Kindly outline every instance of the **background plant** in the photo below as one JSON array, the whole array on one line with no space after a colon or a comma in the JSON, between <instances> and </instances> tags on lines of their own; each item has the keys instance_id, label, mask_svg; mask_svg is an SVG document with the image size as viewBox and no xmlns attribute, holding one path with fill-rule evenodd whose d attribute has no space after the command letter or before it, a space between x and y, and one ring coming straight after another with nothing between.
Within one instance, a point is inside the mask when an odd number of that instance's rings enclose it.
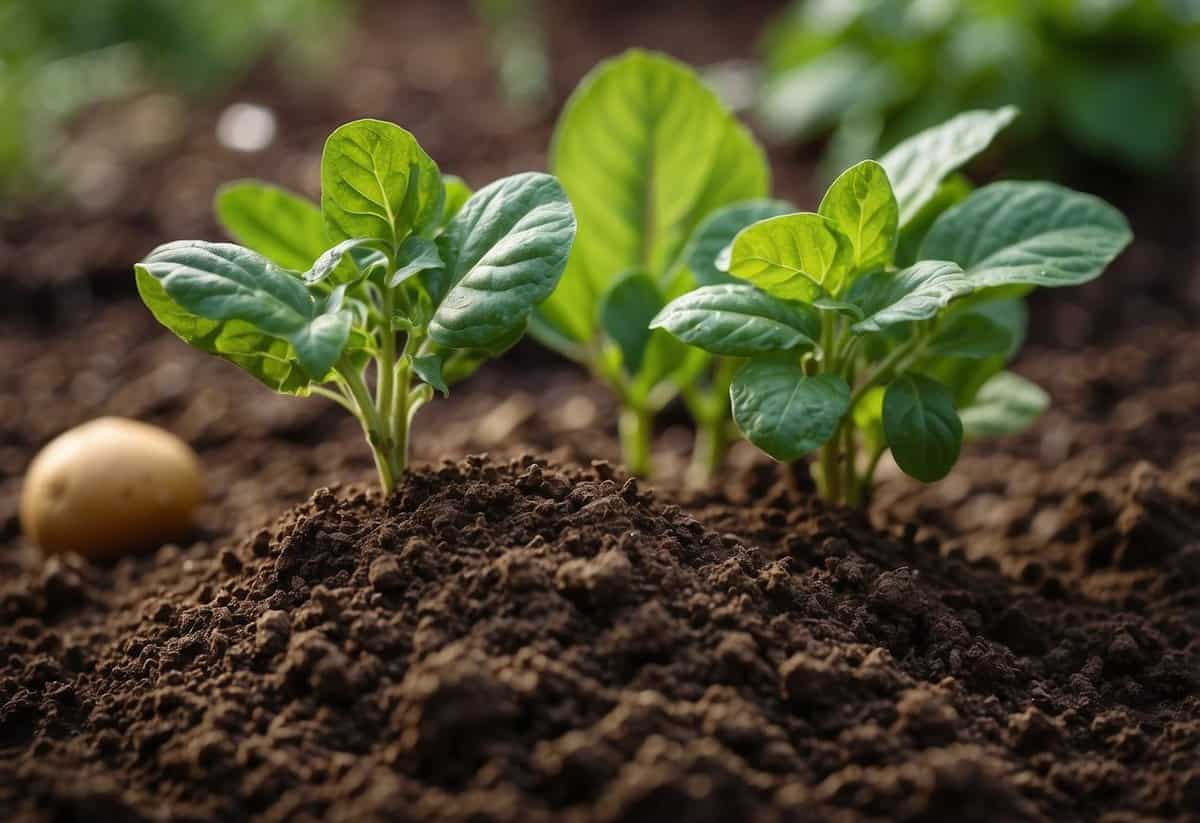
<instances>
[{"instance_id":1,"label":"background plant","mask_svg":"<svg viewBox=\"0 0 1200 823\"><path fill-rule=\"evenodd\" d=\"M575 216L558 182L548 174L526 173L503 178L473 194L458 178L443 175L411 134L394 124L363 119L338 128L326 142L322 159L320 207L283 189L256 181L235 182L218 193L216 207L221 222L240 244L181 241L158 247L136 269L138 292L161 324L192 345L233 362L277 392L295 395L318 394L337 402L357 417L372 448L383 490L390 491L407 466L412 418L423 405L522 337L531 310L552 292L564 269L575 232Z\"/></svg>"},{"instance_id":2,"label":"background plant","mask_svg":"<svg viewBox=\"0 0 1200 823\"><path fill-rule=\"evenodd\" d=\"M1042 411L1048 399L1035 385L1003 369L1023 341L1025 314L1020 298L1033 288L1075 285L1096 278L1132 239L1124 216L1098 198L1042 182L997 182L970 193L961 178L945 179L980 151L1014 118L1014 109L969 112L907 140L877 162L866 160L848 169L831 184L816 213L797 213L762 220L741 231L723 255L729 271L743 282L701 287L672 301L651 324L713 354L750 358L732 379L733 418L750 441L776 459L789 462L820 449L814 471L820 494L831 501L860 506L868 499L879 460L889 450L902 471L925 483L942 479L956 462L963 438L1001 435L1021 430Z\"/></svg>"},{"instance_id":3,"label":"background plant","mask_svg":"<svg viewBox=\"0 0 1200 823\"><path fill-rule=\"evenodd\" d=\"M769 173L763 152L748 132L687 67L662 55L633 51L597 66L577 87L558 121L551 150L551 166L569 195L579 217L579 236L558 291L541 307L532 331L544 344L581 363L612 388L621 405L620 428L624 462L631 473L650 474L653 418L665 405L681 395L696 423L698 434L691 477L700 482L720 461L728 440L728 386L736 364L684 346L647 324L669 299L700 285L729 279L712 265L714 256L742 228L759 218L791 210L786 204L768 200Z\"/></svg>"},{"instance_id":4,"label":"background plant","mask_svg":"<svg viewBox=\"0 0 1200 823\"><path fill-rule=\"evenodd\" d=\"M19 192L31 197L52 169L59 128L63 121L92 103L128 95L146 87L169 88L188 96L218 91L242 76L268 47L276 44L278 53L304 62L332 54L335 33L350 4L345 0L207 0L199 3L170 0L0 0L0 169L0 194L11 202Z\"/></svg>"},{"instance_id":5,"label":"background plant","mask_svg":"<svg viewBox=\"0 0 1200 823\"><path fill-rule=\"evenodd\" d=\"M764 126L778 139L805 140L831 134L829 166L837 169L879 151L962 110L1016 104L1024 113L1017 138L1036 144L1037 155L1021 154L1022 162L1034 168L1052 167L1063 138L1075 149L1141 172L1166 172L1179 157L1195 119L1200 88L1200 11L1189 0L1114 0L1097 3L1080 0L947 0L938 3L901 0L802 0L769 29L764 41L766 77L759 108Z\"/></svg>"}]
</instances>

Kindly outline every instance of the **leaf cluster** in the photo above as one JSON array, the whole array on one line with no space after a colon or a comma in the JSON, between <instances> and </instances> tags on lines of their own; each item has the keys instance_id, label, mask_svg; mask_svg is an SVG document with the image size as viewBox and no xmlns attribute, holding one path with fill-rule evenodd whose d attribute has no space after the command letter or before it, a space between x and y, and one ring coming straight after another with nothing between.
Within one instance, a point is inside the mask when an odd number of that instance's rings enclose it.
<instances>
[{"instance_id":1,"label":"leaf cluster","mask_svg":"<svg viewBox=\"0 0 1200 823\"><path fill-rule=\"evenodd\" d=\"M740 231L718 258L737 282L702 286L671 301L650 324L712 354L748 359L732 379L733 418L750 441L777 460L790 461L821 448L818 481L825 496L855 505L866 499L879 457L888 450L903 471L924 483L942 479L956 462L963 438L1019 432L1046 406L1043 392L1004 368L1022 342L1025 317L1021 297L1033 288L1078 285L1097 277L1132 239L1121 213L1095 197L1042 182L997 182L974 191L955 173L1014 118L1014 109L967 112L904 142L878 161L854 164L833 182L816 210L763 219Z\"/></svg>"}]
</instances>

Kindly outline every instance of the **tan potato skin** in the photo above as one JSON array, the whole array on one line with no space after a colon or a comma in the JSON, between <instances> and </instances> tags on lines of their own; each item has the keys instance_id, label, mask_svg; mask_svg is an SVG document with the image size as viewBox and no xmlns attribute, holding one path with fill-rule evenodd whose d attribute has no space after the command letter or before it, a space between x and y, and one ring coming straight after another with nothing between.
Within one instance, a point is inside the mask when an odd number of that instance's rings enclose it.
<instances>
[{"instance_id":1,"label":"tan potato skin","mask_svg":"<svg viewBox=\"0 0 1200 823\"><path fill-rule=\"evenodd\" d=\"M24 533L48 555L73 551L93 559L113 558L160 545L185 535L194 511L204 497L199 460L193 450L179 438L157 427L124 418L104 417L69 430L46 445L29 466L22 492L20 515Z\"/></svg>"}]
</instances>

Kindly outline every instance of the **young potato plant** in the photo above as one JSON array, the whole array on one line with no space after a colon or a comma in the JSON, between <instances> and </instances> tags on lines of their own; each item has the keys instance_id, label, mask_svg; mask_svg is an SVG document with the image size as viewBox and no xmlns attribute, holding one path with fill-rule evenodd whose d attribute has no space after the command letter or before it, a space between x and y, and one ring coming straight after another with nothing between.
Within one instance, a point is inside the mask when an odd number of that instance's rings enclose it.
<instances>
[{"instance_id":1,"label":"young potato plant","mask_svg":"<svg viewBox=\"0 0 1200 823\"><path fill-rule=\"evenodd\" d=\"M137 286L144 302L161 323L189 344L235 363L275 391L293 395L317 394L339 403L357 417L372 449L383 489L389 492L408 465L410 423L420 407L521 338L533 308L552 293L564 269L575 234L575 216L559 183L549 174L525 173L503 178L472 194L458 178L444 176L410 133L390 122L360 120L339 127L326 142L321 160L321 206L257 180L234 183L220 190L215 205L222 224L240 244L181 241L160 246L136 267Z\"/></svg>"},{"instance_id":2,"label":"young potato plant","mask_svg":"<svg viewBox=\"0 0 1200 823\"><path fill-rule=\"evenodd\" d=\"M763 151L745 129L688 67L662 55L632 51L596 67L572 94L558 123L551 148L551 165L578 212L579 233L559 289L540 307L530 331L546 345L579 362L612 388L622 407L619 422L624 462L631 473L650 475L653 418L668 403L681 396L697 425L697 440L690 479L701 484L722 459L731 435L728 390L736 362L684 346L648 324L669 300L696 287L731 281L712 264L716 255L743 228L759 219L792 211L789 205L767 199L769 174Z\"/></svg>"},{"instance_id":3,"label":"young potato plant","mask_svg":"<svg viewBox=\"0 0 1200 823\"><path fill-rule=\"evenodd\" d=\"M904 473L929 484L943 478L956 462L963 437L997 436L1022 430L1044 409L1048 399L1038 387L1003 369L1023 341L1025 318L1021 297L1033 288L1075 285L1095 279L1132 239L1122 214L1098 198L1042 182L997 182L972 192L960 177L948 177L980 151L1016 116L1012 109L966 113L906 141L877 162L868 160L849 168L833 182L815 213L796 213L762 220L739 232L721 261L741 282L701 287L672 301L651 323L686 343L720 356L749 358L733 377L731 392L734 420L752 443L779 461L792 461L819 449L814 472L820 494L828 500L860 507L868 500L879 460L888 450Z\"/></svg>"}]
</instances>

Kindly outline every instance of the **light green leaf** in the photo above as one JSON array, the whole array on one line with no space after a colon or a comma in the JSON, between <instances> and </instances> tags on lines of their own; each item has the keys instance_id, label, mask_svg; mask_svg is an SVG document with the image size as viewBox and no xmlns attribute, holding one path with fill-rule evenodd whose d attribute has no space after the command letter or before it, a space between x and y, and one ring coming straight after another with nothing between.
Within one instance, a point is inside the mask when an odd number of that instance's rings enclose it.
<instances>
[{"instance_id":1,"label":"light green leaf","mask_svg":"<svg viewBox=\"0 0 1200 823\"><path fill-rule=\"evenodd\" d=\"M718 258L741 230L761 220L794 212L795 208L785 201L765 199L760 199L731 204L713 212L697 226L681 256L698 285L713 285L739 282L717 266Z\"/></svg>"},{"instance_id":2,"label":"light green leaf","mask_svg":"<svg viewBox=\"0 0 1200 823\"><path fill-rule=\"evenodd\" d=\"M852 409L852 419L855 427L863 436L865 450L868 455L873 456L887 448L886 435L883 428L883 402L885 394L885 387L877 386L866 391Z\"/></svg>"},{"instance_id":3,"label":"light green leaf","mask_svg":"<svg viewBox=\"0 0 1200 823\"><path fill-rule=\"evenodd\" d=\"M849 239L854 250L853 267L856 272L865 272L890 265L896 250L899 220L899 208L886 173L881 165L870 159L849 168L836 179L826 192L818 210L821 215L831 220Z\"/></svg>"},{"instance_id":4,"label":"light green leaf","mask_svg":"<svg viewBox=\"0 0 1200 823\"><path fill-rule=\"evenodd\" d=\"M321 165L322 193L321 205L328 238L334 242L355 238L373 238L383 241L393 253L410 233L423 233L441 218L445 194L438 167L421 148L412 134L394 124L376 120L359 120L344 125L335 130L326 141Z\"/></svg>"},{"instance_id":5,"label":"light green leaf","mask_svg":"<svg viewBox=\"0 0 1200 823\"><path fill-rule=\"evenodd\" d=\"M932 356L969 359L974 360L1007 356L1012 346L1012 337L1006 328L981 313L961 313L949 317L930 342L928 351Z\"/></svg>"},{"instance_id":6,"label":"light green leaf","mask_svg":"<svg viewBox=\"0 0 1200 823\"><path fill-rule=\"evenodd\" d=\"M404 241L397 253L397 267L388 280L388 285L393 288L413 276L425 271L444 268L444 263L439 252L437 245L434 241L424 237L413 235Z\"/></svg>"},{"instance_id":7,"label":"light green leaf","mask_svg":"<svg viewBox=\"0 0 1200 823\"><path fill-rule=\"evenodd\" d=\"M455 175L442 175L445 194L442 213L439 226L443 228L455 217L473 193L472 189L459 177Z\"/></svg>"},{"instance_id":8,"label":"light green leaf","mask_svg":"<svg viewBox=\"0 0 1200 823\"><path fill-rule=\"evenodd\" d=\"M428 327L432 340L451 348L489 348L525 325L530 311L553 292L564 269L575 233L576 223L572 208L558 182L552 176L539 173L523 173L498 180L474 194L446 229L439 243L446 266L445 292Z\"/></svg>"},{"instance_id":9,"label":"light green leaf","mask_svg":"<svg viewBox=\"0 0 1200 823\"><path fill-rule=\"evenodd\" d=\"M727 284L701 287L674 300L652 320L651 328L663 328L685 343L719 355L743 357L813 345L820 334L820 320L813 308L801 303L789 303L773 297L747 284Z\"/></svg>"},{"instance_id":10,"label":"light green leaf","mask_svg":"<svg viewBox=\"0 0 1200 823\"><path fill-rule=\"evenodd\" d=\"M738 371L731 386L731 398L735 422L753 444L777 460L786 462L797 459L825 443L833 434L849 407L850 389L843 379L832 375L808 376L794 359L767 356L753 359Z\"/></svg>"},{"instance_id":11,"label":"light green leaf","mask_svg":"<svg viewBox=\"0 0 1200 823\"><path fill-rule=\"evenodd\" d=\"M433 354L413 357L413 371L422 381L430 385L444 396L448 396L449 390L443 375L443 357L439 354Z\"/></svg>"},{"instance_id":12,"label":"light green leaf","mask_svg":"<svg viewBox=\"0 0 1200 823\"><path fill-rule=\"evenodd\" d=\"M1016 108L1009 106L992 111L979 110L962 113L940 125L921 132L897 145L880 160L890 180L900 208L900 226L906 225L935 194L942 181L985 149L999 132L1013 121L1018 113Z\"/></svg>"},{"instance_id":13,"label":"light green leaf","mask_svg":"<svg viewBox=\"0 0 1200 823\"><path fill-rule=\"evenodd\" d=\"M884 429L894 460L905 473L925 483L935 482L946 476L957 461L963 436L963 428L948 390L938 382L922 375L910 374L901 377L887 387L882 408Z\"/></svg>"},{"instance_id":14,"label":"light green leaf","mask_svg":"<svg viewBox=\"0 0 1200 823\"><path fill-rule=\"evenodd\" d=\"M326 248L324 222L318 207L306 199L279 187L254 180L242 180L220 186L215 199L215 209L218 220L233 239L242 245L262 255L275 264L289 270L306 271Z\"/></svg>"},{"instance_id":15,"label":"light green leaf","mask_svg":"<svg viewBox=\"0 0 1200 823\"><path fill-rule=\"evenodd\" d=\"M325 311L326 301L311 294L301 281L256 253L232 244L182 241L159 246L138 267L158 280L167 296L187 312L212 321L243 321L263 333L290 343L301 366L311 379L323 380L341 355L348 341L352 315L333 304L333 311Z\"/></svg>"},{"instance_id":16,"label":"light green leaf","mask_svg":"<svg viewBox=\"0 0 1200 823\"><path fill-rule=\"evenodd\" d=\"M813 213L798 213L763 220L745 229L736 236L730 252L729 272L735 276L751 283L776 297L810 302L824 291L836 295L852 265L853 251L850 241L829 219Z\"/></svg>"},{"instance_id":17,"label":"light green leaf","mask_svg":"<svg viewBox=\"0 0 1200 823\"><path fill-rule=\"evenodd\" d=\"M579 235L560 289L546 304L542 314L565 335L584 342L595 334L580 318L595 323L595 302L617 275L635 268L657 278L664 276L701 220L722 205L765 196L768 189L768 171L763 152L744 128L689 67L664 56L635 50L596 66L572 94L557 125L551 150L551 170L559 177L578 215Z\"/></svg>"},{"instance_id":18,"label":"light green leaf","mask_svg":"<svg viewBox=\"0 0 1200 823\"><path fill-rule=\"evenodd\" d=\"M971 292L971 284L957 264L938 260L926 260L898 272L883 271L873 273L859 280L852 286L848 298L864 313L864 319L850 327L857 334L877 332L888 326L931 318L953 300Z\"/></svg>"},{"instance_id":19,"label":"light green leaf","mask_svg":"<svg viewBox=\"0 0 1200 823\"><path fill-rule=\"evenodd\" d=\"M1063 286L1080 284L1096 278L1129 243L1133 236L1123 215L1103 200L1049 183L998 182L977 190L964 201L940 215L922 245L922 256L953 260L962 266L977 289L1002 286Z\"/></svg>"},{"instance_id":20,"label":"light green leaf","mask_svg":"<svg viewBox=\"0 0 1200 823\"><path fill-rule=\"evenodd\" d=\"M652 332L650 322L663 306L663 297L654 279L643 272L631 271L618 278L602 296L599 304L600 324L606 335L617 347L621 353L623 366L628 374L635 375L640 371L644 354Z\"/></svg>"},{"instance_id":21,"label":"light green leaf","mask_svg":"<svg viewBox=\"0 0 1200 823\"><path fill-rule=\"evenodd\" d=\"M1027 429L1049 406L1049 396L1039 387L1022 377L1011 372L1000 372L983 385L973 403L960 413L966 437L971 440L1015 434Z\"/></svg>"}]
</instances>

